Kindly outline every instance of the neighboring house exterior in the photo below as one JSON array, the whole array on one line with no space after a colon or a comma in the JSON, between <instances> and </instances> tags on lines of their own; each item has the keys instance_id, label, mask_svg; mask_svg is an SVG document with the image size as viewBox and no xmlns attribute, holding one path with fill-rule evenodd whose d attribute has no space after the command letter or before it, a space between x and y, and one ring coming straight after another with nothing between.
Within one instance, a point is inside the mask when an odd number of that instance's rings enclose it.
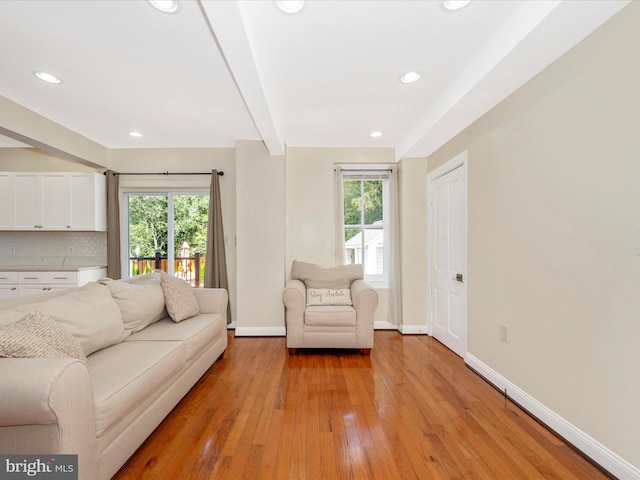
<instances>
[{"instance_id":1,"label":"neighboring house exterior","mask_svg":"<svg viewBox=\"0 0 640 480\"><path fill-rule=\"evenodd\" d=\"M382 229L366 229L363 243L362 232L357 234L345 243L345 264L356 264L363 263L365 268L365 273L373 275L382 275L384 272L384 233Z\"/></svg>"}]
</instances>

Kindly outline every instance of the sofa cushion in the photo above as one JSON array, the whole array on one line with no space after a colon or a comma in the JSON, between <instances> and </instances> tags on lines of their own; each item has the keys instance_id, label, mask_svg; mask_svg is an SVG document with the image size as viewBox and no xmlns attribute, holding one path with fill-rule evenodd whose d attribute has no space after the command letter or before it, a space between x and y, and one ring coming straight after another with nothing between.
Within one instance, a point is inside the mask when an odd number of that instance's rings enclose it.
<instances>
[{"instance_id":1,"label":"sofa cushion","mask_svg":"<svg viewBox=\"0 0 640 480\"><path fill-rule=\"evenodd\" d=\"M0 310L0 327L8 325L13 324L25 318L27 312L19 310L14 305L14 307L2 310Z\"/></svg>"},{"instance_id":2,"label":"sofa cushion","mask_svg":"<svg viewBox=\"0 0 640 480\"><path fill-rule=\"evenodd\" d=\"M92 378L97 437L101 436L128 413L169 379L185 365L185 350L181 342L123 342L109 348L96 352L87 359Z\"/></svg>"},{"instance_id":3,"label":"sofa cushion","mask_svg":"<svg viewBox=\"0 0 640 480\"><path fill-rule=\"evenodd\" d=\"M47 315L40 312L32 312L23 319L13 324L0 328L0 357L19 358L52 358L69 357L87 360L79 344L69 332L55 320Z\"/></svg>"},{"instance_id":4,"label":"sofa cushion","mask_svg":"<svg viewBox=\"0 0 640 480\"><path fill-rule=\"evenodd\" d=\"M193 291L193 287L185 281L179 278L169 275L165 272L161 272L161 286L164 294L166 307L170 317L173 321L178 322L196 315L200 313L198 302Z\"/></svg>"},{"instance_id":5,"label":"sofa cushion","mask_svg":"<svg viewBox=\"0 0 640 480\"><path fill-rule=\"evenodd\" d=\"M361 264L342 265L330 268L324 268L315 264L300 262L294 260L292 265L291 274L291 278L303 281L307 288L319 288L340 289L349 288L351 284L354 280L363 278L363 269Z\"/></svg>"},{"instance_id":6,"label":"sofa cushion","mask_svg":"<svg viewBox=\"0 0 640 480\"><path fill-rule=\"evenodd\" d=\"M159 321L141 331L134 334L127 338L126 341L180 341L185 343L187 361L193 358L197 353L217 340L226 329L221 329L219 323L225 323L225 317L221 314L201 314L185 320L177 324L168 318Z\"/></svg>"},{"instance_id":7,"label":"sofa cushion","mask_svg":"<svg viewBox=\"0 0 640 480\"><path fill-rule=\"evenodd\" d=\"M308 306L304 312L304 324L310 326L356 326L356 310L351 306Z\"/></svg>"},{"instance_id":8,"label":"sofa cushion","mask_svg":"<svg viewBox=\"0 0 640 480\"><path fill-rule=\"evenodd\" d=\"M91 282L82 287L71 290L63 295L42 302L20 305L15 309L26 313L39 311L49 315L64 326L78 341L87 356L96 351L120 342L129 334L125 332L120 312L107 287L96 282Z\"/></svg>"},{"instance_id":9,"label":"sofa cushion","mask_svg":"<svg viewBox=\"0 0 640 480\"><path fill-rule=\"evenodd\" d=\"M116 281L110 278L103 278L98 281L109 289L121 313L125 331L136 332L157 321L167 316L164 296L160 282L160 274L156 273L149 274Z\"/></svg>"}]
</instances>

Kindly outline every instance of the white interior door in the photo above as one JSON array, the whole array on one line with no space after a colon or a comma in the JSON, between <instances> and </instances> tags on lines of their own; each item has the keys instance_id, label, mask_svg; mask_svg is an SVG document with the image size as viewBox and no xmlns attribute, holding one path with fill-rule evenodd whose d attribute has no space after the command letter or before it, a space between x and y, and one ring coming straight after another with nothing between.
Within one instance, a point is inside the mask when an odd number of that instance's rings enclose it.
<instances>
[{"instance_id":1,"label":"white interior door","mask_svg":"<svg viewBox=\"0 0 640 480\"><path fill-rule=\"evenodd\" d=\"M431 302L431 332L434 337L463 358L466 352L467 327L466 310L466 296L467 204L466 165L462 164L449 172L430 180L431 268L430 296Z\"/></svg>"}]
</instances>

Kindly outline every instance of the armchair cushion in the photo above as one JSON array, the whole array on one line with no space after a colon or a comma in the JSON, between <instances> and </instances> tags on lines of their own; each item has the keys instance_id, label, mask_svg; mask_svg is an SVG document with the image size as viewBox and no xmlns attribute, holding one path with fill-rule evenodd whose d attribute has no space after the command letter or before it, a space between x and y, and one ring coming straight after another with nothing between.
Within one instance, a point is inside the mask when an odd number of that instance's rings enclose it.
<instances>
[{"instance_id":1,"label":"armchair cushion","mask_svg":"<svg viewBox=\"0 0 640 480\"><path fill-rule=\"evenodd\" d=\"M362 265L360 264L343 265L330 268L324 268L318 265L294 260L292 265L291 274L291 278L301 280L307 288L326 289L346 289L350 288L352 282L357 279L362 279L364 275Z\"/></svg>"},{"instance_id":2,"label":"armchair cushion","mask_svg":"<svg viewBox=\"0 0 640 480\"><path fill-rule=\"evenodd\" d=\"M309 306L305 309L304 318L304 322L306 326L321 326L325 327L340 326L356 326L356 312L354 308L350 306Z\"/></svg>"}]
</instances>

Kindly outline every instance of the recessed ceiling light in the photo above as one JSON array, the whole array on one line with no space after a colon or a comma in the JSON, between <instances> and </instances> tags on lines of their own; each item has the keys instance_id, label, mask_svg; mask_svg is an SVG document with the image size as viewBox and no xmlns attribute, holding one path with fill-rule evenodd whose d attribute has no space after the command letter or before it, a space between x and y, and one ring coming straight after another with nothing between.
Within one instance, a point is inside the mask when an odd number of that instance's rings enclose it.
<instances>
[{"instance_id":1,"label":"recessed ceiling light","mask_svg":"<svg viewBox=\"0 0 640 480\"><path fill-rule=\"evenodd\" d=\"M413 83L419 80L422 76L420 72L415 71L411 71L406 73L400 77L400 81L403 83L408 84Z\"/></svg>"},{"instance_id":2,"label":"recessed ceiling light","mask_svg":"<svg viewBox=\"0 0 640 480\"><path fill-rule=\"evenodd\" d=\"M164 13L177 13L180 8L180 3L176 0L148 0L151 6L160 11Z\"/></svg>"},{"instance_id":3,"label":"recessed ceiling light","mask_svg":"<svg viewBox=\"0 0 640 480\"><path fill-rule=\"evenodd\" d=\"M443 0L443 6L446 10L453 11L461 9L465 7L469 4L470 4L471 0Z\"/></svg>"},{"instance_id":4,"label":"recessed ceiling light","mask_svg":"<svg viewBox=\"0 0 640 480\"><path fill-rule=\"evenodd\" d=\"M383 134L382 132L378 131L372 131L369 135L370 137L375 138L381 137Z\"/></svg>"},{"instance_id":5,"label":"recessed ceiling light","mask_svg":"<svg viewBox=\"0 0 640 480\"><path fill-rule=\"evenodd\" d=\"M139 132L135 131L130 131L129 134L131 136L137 138L143 137L143 134Z\"/></svg>"},{"instance_id":6,"label":"recessed ceiling light","mask_svg":"<svg viewBox=\"0 0 640 480\"><path fill-rule=\"evenodd\" d=\"M52 74L45 72L40 71L36 71L34 72L33 72L36 77L45 82L53 84L59 84L62 82L61 79Z\"/></svg>"},{"instance_id":7,"label":"recessed ceiling light","mask_svg":"<svg viewBox=\"0 0 640 480\"><path fill-rule=\"evenodd\" d=\"M282 12L288 14L293 14L298 13L304 8L306 4L306 0L275 0L275 4L278 9Z\"/></svg>"}]
</instances>

